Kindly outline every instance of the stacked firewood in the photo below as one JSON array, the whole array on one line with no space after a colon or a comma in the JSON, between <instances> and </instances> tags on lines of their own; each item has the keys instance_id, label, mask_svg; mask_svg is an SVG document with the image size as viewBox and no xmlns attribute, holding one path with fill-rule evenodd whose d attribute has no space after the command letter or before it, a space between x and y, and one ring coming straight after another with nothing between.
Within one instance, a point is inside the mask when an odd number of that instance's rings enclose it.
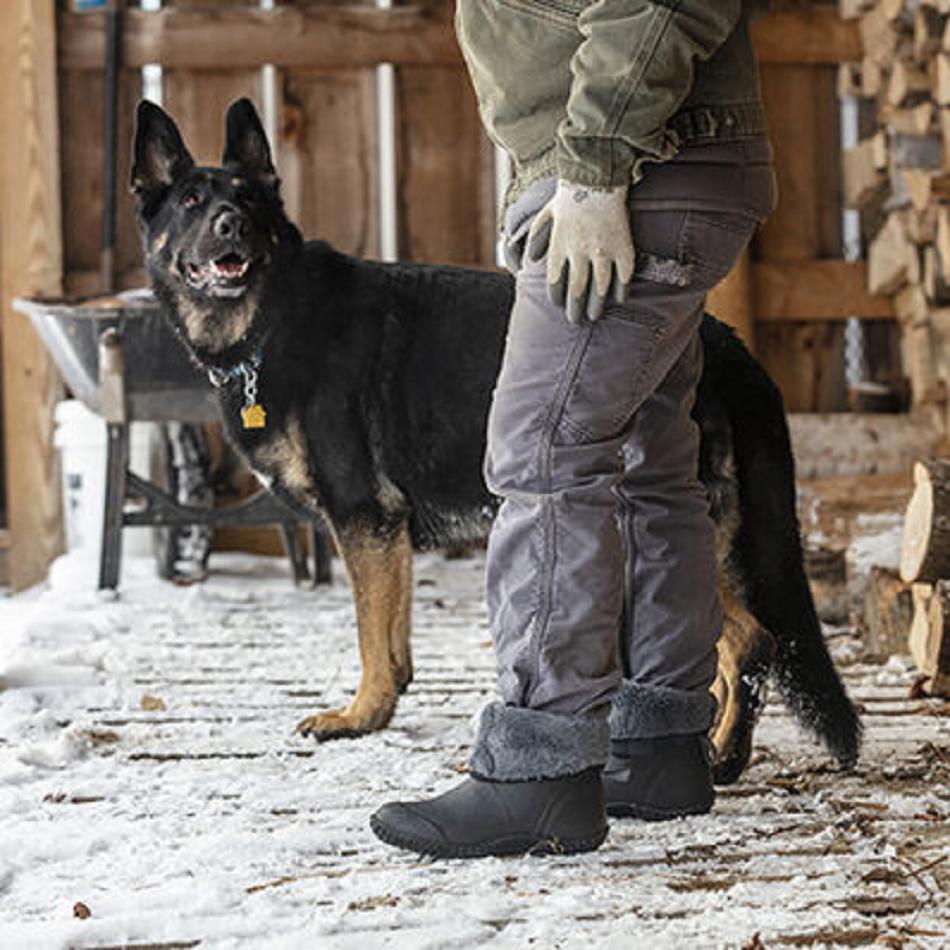
<instances>
[{"instance_id":1,"label":"stacked firewood","mask_svg":"<svg viewBox=\"0 0 950 950\"><path fill-rule=\"evenodd\" d=\"M908 640L910 651L921 673L928 678L923 687L929 692L942 695L950 695L950 460L931 459L914 465L914 490L906 513L901 546L900 580L910 586L913 615Z\"/></svg>"},{"instance_id":2,"label":"stacked firewood","mask_svg":"<svg viewBox=\"0 0 950 950\"><path fill-rule=\"evenodd\" d=\"M863 616L868 642L873 652L883 655L910 652L922 676L921 690L932 695L950 695L950 460L932 459L916 464L914 470L914 490L905 515L898 572L878 567L872 570L865 597Z\"/></svg>"},{"instance_id":3,"label":"stacked firewood","mask_svg":"<svg viewBox=\"0 0 950 950\"><path fill-rule=\"evenodd\" d=\"M867 276L869 292L892 296L901 331L904 361L914 403L944 403L950 382L950 0L839 0L842 17L857 20L864 54L861 62L841 66L839 92L861 98L864 139L844 154L844 186L846 205L861 210L867 245Z\"/></svg>"}]
</instances>

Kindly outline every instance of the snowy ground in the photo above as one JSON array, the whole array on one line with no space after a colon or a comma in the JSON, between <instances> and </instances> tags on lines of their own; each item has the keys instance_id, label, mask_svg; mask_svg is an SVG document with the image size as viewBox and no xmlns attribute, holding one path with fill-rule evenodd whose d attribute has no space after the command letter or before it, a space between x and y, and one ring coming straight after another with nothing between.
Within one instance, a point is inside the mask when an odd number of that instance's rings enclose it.
<instances>
[{"instance_id":1,"label":"snowy ground","mask_svg":"<svg viewBox=\"0 0 950 950\"><path fill-rule=\"evenodd\" d=\"M483 561L422 556L416 561L416 678L389 730L368 738L317 745L291 734L296 721L317 709L343 702L357 679L353 608L344 581L310 594L292 589L282 562L231 554L212 558L213 577L204 585L185 589L159 582L146 561L126 562L122 600L105 603L88 592L88 567L69 557L58 562L48 588L0 605L0 948L133 947L280 948L601 947L947 946L950 941L948 818L950 814L950 719L946 702L907 698L914 671L897 660L885 667L861 665L859 643L846 631L830 632L850 689L865 708L866 753L856 774L841 776L774 704L766 710L752 767L739 785L723 790L712 816L659 825L614 821L607 843L598 853L570 858L427 862L385 847L368 830L367 815L387 799L426 794L455 782L466 760L473 716L492 692L492 666L481 593Z\"/></svg>"}]
</instances>

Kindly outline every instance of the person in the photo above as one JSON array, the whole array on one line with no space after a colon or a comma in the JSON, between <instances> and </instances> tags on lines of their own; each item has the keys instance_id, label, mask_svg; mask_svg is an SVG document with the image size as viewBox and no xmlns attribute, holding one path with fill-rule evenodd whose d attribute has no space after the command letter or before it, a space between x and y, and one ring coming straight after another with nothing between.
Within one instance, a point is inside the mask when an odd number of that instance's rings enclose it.
<instances>
[{"instance_id":1,"label":"person","mask_svg":"<svg viewBox=\"0 0 950 950\"><path fill-rule=\"evenodd\" d=\"M703 360L699 332L707 292L727 274L775 202L774 172L749 24L750 0L457 0L456 30L488 133L511 157L513 174L503 226L517 290L488 424L485 481L502 502L488 543L486 585L500 696L481 715L468 778L429 801L385 803L370 819L375 834L390 844L438 857L597 849L607 835L607 815L660 819L707 812L714 802L708 734L716 709L711 693L721 616L717 598L713 524L698 473L698 431L690 415Z\"/></svg>"}]
</instances>

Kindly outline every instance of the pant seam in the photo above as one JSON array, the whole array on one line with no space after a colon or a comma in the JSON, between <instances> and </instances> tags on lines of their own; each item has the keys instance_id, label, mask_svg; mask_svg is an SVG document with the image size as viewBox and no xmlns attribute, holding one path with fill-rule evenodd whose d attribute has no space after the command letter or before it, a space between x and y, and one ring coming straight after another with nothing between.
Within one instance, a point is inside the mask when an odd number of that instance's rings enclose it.
<instances>
[{"instance_id":1,"label":"pant seam","mask_svg":"<svg viewBox=\"0 0 950 950\"><path fill-rule=\"evenodd\" d=\"M551 477L554 434L564 411L568 396L591 338L593 327L587 327L578 333L570 352L562 378L542 425L536 462L538 469L542 500L541 549L540 589L538 593L538 609L534 615L530 640L532 654L533 680L529 694L525 698L528 705L542 680L540 668L543 643L551 613L554 570L556 559L556 512L551 500L552 481Z\"/></svg>"}]
</instances>

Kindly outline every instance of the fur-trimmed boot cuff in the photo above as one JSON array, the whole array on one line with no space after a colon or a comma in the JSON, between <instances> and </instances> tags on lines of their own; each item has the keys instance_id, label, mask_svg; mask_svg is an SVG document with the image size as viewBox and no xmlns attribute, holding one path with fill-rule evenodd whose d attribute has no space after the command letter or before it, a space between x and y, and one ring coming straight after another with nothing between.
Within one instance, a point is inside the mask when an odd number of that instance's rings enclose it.
<instances>
[{"instance_id":1,"label":"fur-trimmed boot cuff","mask_svg":"<svg viewBox=\"0 0 950 950\"><path fill-rule=\"evenodd\" d=\"M562 715L492 702L483 709L470 765L472 773L478 777L501 782L552 779L580 773L589 768L602 766L608 758L610 745L609 727L604 714Z\"/></svg>"},{"instance_id":2,"label":"fur-trimmed boot cuff","mask_svg":"<svg viewBox=\"0 0 950 950\"><path fill-rule=\"evenodd\" d=\"M613 740L638 739L685 735L708 732L713 722L717 707L715 697L706 690L691 691L659 686L653 686L625 679L613 699L610 717L610 733Z\"/></svg>"}]
</instances>

